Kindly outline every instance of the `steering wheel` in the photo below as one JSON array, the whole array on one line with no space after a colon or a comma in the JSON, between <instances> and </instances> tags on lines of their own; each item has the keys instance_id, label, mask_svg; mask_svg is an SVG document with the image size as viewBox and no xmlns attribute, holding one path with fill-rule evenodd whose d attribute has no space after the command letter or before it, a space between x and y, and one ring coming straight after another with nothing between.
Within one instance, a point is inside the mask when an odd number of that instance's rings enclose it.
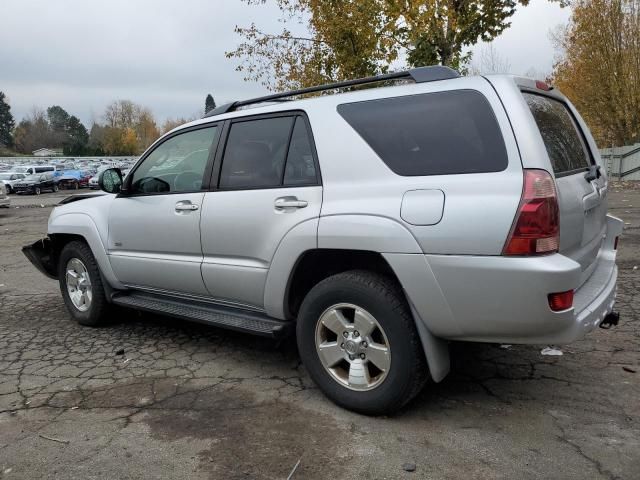
<instances>
[{"instance_id":1,"label":"steering wheel","mask_svg":"<svg viewBox=\"0 0 640 480\"><path fill-rule=\"evenodd\" d=\"M183 191L200 190L202 185L202 174L197 173L193 171L185 171L177 174L173 181L174 191Z\"/></svg>"}]
</instances>

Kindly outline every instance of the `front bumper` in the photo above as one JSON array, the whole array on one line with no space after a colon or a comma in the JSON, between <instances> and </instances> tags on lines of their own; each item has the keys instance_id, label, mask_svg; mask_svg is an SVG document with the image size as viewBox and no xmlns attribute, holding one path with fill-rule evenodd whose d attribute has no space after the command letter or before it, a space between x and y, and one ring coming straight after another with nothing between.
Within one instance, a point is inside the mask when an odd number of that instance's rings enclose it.
<instances>
[{"instance_id":1,"label":"front bumper","mask_svg":"<svg viewBox=\"0 0 640 480\"><path fill-rule=\"evenodd\" d=\"M52 241L47 237L29 245L23 247L22 252L33 265L43 274L52 279L57 279L58 277L56 266L56 260L54 257L54 251Z\"/></svg>"},{"instance_id":2,"label":"front bumper","mask_svg":"<svg viewBox=\"0 0 640 480\"><path fill-rule=\"evenodd\" d=\"M18 194L29 193L34 193L35 191L35 187L34 185L31 185L27 186L15 186L14 188L14 192Z\"/></svg>"}]
</instances>

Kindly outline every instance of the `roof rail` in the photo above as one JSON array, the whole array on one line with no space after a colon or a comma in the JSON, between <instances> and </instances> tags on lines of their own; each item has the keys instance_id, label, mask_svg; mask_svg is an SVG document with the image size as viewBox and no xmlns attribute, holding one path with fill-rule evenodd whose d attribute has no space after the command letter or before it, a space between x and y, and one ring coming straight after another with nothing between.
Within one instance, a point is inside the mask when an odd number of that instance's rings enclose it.
<instances>
[{"instance_id":1,"label":"roof rail","mask_svg":"<svg viewBox=\"0 0 640 480\"><path fill-rule=\"evenodd\" d=\"M246 100L231 102L215 108L205 114L204 118L219 115L233 111L240 107L259 103L275 101L280 101L286 98L311 93L379 82L391 80L400 80L405 79L412 80L416 83L421 83L456 78L461 77L458 71L445 66L429 66L425 67L420 67L408 70L351 80L316 86L269 95Z\"/></svg>"}]
</instances>

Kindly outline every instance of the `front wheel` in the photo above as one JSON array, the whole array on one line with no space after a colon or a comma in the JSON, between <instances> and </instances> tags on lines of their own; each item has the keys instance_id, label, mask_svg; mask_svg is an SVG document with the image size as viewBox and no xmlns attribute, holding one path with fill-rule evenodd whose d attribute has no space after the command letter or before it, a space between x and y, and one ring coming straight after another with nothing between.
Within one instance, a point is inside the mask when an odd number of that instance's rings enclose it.
<instances>
[{"instance_id":1,"label":"front wheel","mask_svg":"<svg viewBox=\"0 0 640 480\"><path fill-rule=\"evenodd\" d=\"M35 187L34 190L35 195L39 195L41 194L41 190L40 187Z\"/></svg>"},{"instance_id":2,"label":"front wheel","mask_svg":"<svg viewBox=\"0 0 640 480\"><path fill-rule=\"evenodd\" d=\"M301 357L312 378L324 393L337 404L360 413L375 415L391 413L401 408L419 393L427 378L427 365L414 321L402 292L396 282L384 276L366 271L350 271L329 277L312 288L303 301L297 321L297 341Z\"/></svg>"},{"instance_id":3,"label":"front wheel","mask_svg":"<svg viewBox=\"0 0 640 480\"><path fill-rule=\"evenodd\" d=\"M56 183L53 187L53 191L54 193L59 191L59 188L57 184Z\"/></svg>"},{"instance_id":4,"label":"front wheel","mask_svg":"<svg viewBox=\"0 0 640 480\"><path fill-rule=\"evenodd\" d=\"M58 275L61 292L68 311L79 324L89 326L98 326L106 322L109 308L97 263L88 245L79 241L74 241L69 243L62 249L59 260Z\"/></svg>"}]
</instances>

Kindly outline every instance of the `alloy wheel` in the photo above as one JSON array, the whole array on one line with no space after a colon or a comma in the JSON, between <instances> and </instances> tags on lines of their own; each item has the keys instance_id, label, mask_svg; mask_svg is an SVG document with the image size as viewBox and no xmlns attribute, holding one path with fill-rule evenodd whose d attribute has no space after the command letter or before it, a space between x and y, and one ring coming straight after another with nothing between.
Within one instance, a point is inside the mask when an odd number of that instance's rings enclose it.
<instances>
[{"instance_id":1,"label":"alloy wheel","mask_svg":"<svg viewBox=\"0 0 640 480\"><path fill-rule=\"evenodd\" d=\"M343 303L330 306L320 317L316 326L315 338L316 350L322 365L334 380L343 386L353 390L364 391L374 389L382 383L388 374L391 363L391 354L390 347L386 334L375 317L362 308L352 304Z\"/></svg>"},{"instance_id":2,"label":"alloy wheel","mask_svg":"<svg viewBox=\"0 0 640 480\"><path fill-rule=\"evenodd\" d=\"M87 268L81 260L77 258L72 258L67 262L66 269L66 286L69 297L74 306L81 312L87 311L91 307L92 297L92 287L91 282Z\"/></svg>"}]
</instances>

